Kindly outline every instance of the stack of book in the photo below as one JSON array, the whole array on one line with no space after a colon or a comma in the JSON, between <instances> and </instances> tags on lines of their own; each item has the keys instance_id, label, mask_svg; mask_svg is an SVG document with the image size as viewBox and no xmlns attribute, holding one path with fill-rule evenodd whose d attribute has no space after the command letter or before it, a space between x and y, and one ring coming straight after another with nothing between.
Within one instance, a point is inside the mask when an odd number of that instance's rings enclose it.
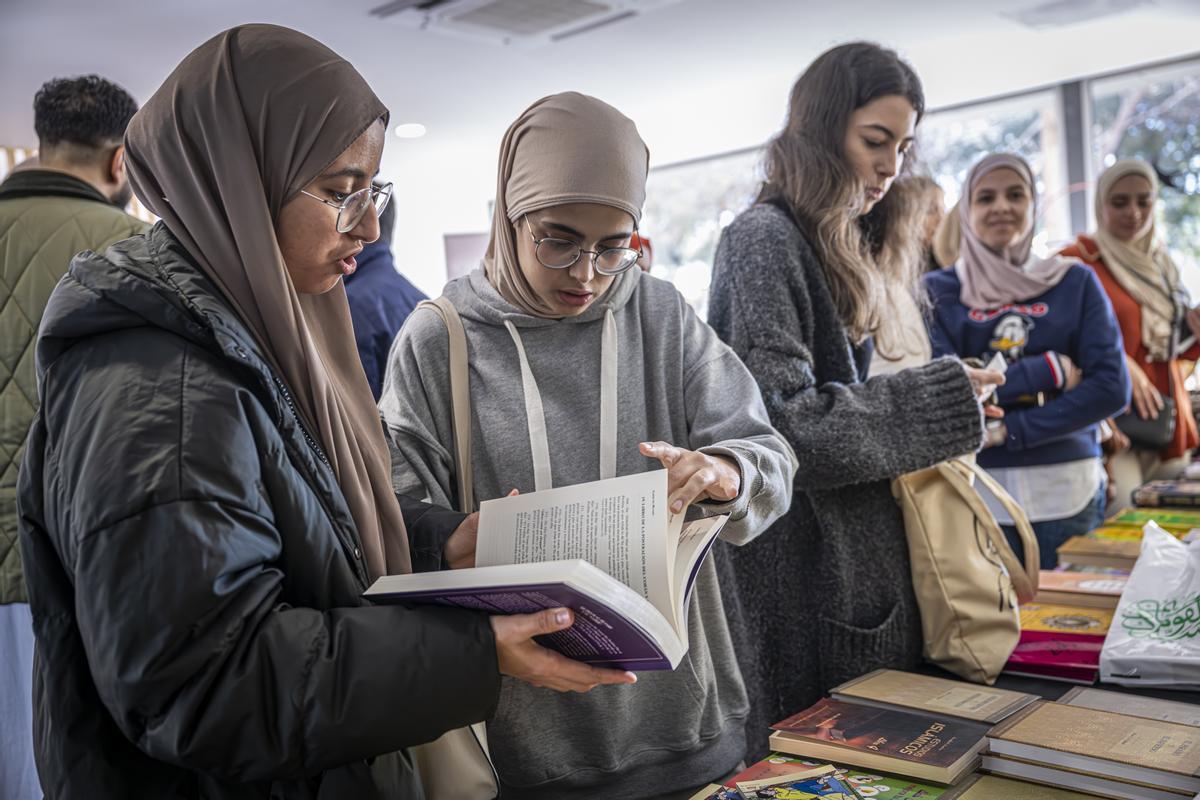
<instances>
[{"instance_id":1,"label":"stack of book","mask_svg":"<svg viewBox=\"0 0 1200 800\"><path fill-rule=\"evenodd\" d=\"M1194 529L1200 529L1200 510L1186 509L1125 508L1118 511L1105 520L1104 527L1129 528L1140 532L1147 522L1154 521L1165 530L1174 534L1181 538Z\"/></svg>"},{"instance_id":2,"label":"stack of book","mask_svg":"<svg viewBox=\"0 0 1200 800\"><path fill-rule=\"evenodd\" d=\"M1200 507L1200 481L1182 479L1178 480L1160 480L1150 481L1133 492L1133 502L1140 507L1152 507L1183 508Z\"/></svg>"},{"instance_id":3,"label":"stack of book","mask_svg":"<svg viewBox=\"0 0 1200 800\"><path fill-rule=\"evenodd\" d=\"M770 742L774 750L796 756L811 764L828 764L873 775L885 775L907 790L894 797L958 797L944 792L945 787L966 788L962 783L977 767L989 727L1036 701L1035 695L891 670L878 670L835 688L831 697L773 726ZM932 787L943 787L937 794L921 795Z\"/></svg>"},{"instance_id":4,"label":"stack of book","mask_svg":"<svg viewBox=\"0 0 1200 800\"><path fill-rule=\"evenodd\" d=\"M1063 703L1036 702L994 728L987 736L987 752L983 758L983 768L994 774L1045 785L1092 793L1105 797L1132 800L1182 800L1200 794L1200 727L1103 710L1068 701ZM1133 707L1141 704L1142 698L1134 698Z\"/></svg>"},{"instance_id":5,"label":"stack of book","mask_svg":"<svg viewBox=\"0 0 1200 800\"><path fill-rule=\"evenodd\" d=\"M1073 536L1057 549L1059 566L1079 567L1094 570L1098 568L1119 570L1127 574L1131 571L1140 553L1141 547L1140 538L1105 538L1089 535Z\"/></svg>"},{"instance_id":6,"label":"stack of book","mask_svg":"<svg viewBox=\"0 0 1200 800\"><path fill-rule=\"evenodd\" d=\"M1129 576L1094 572L1054 571L1043 570L1040 574L1039 587L1035 602L1041 605L1047 604L1097 608L1115 610Z\"/></svg>"},{"instance_id":7,"label":"stack of book","mask_svg":"<svg viewBox=\"0 0 1200 800\"><path fill-rule=\"evenodd\" d=\"M1089 684L1094 683L1099 675L1099 661L1102 648L1114 615L1114 608L1042 604L1034 603L1020 607L1021 632L1019 642L1004 668L1005 673Z\"/></svg>"}]
</instances>

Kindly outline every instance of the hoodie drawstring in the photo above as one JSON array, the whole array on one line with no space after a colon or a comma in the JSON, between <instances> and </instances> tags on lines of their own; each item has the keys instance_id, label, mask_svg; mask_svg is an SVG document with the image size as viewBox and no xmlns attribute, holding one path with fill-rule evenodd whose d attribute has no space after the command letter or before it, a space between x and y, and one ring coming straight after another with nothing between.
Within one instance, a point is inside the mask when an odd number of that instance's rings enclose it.
<instances>
[{"instance_id":1,"label":"hoodie drawstring","mask_svg":"<svg viewBox=\"0 0 1200 800\"><path fill-rule=\"evenodd\" d=\"M617 333L614 314L611 308L606 313L603 324L601 354L600 439L599 462L601 480L616 477L617 391ZM530 367L517 327L507 319L505 324L518 351L534 472L535 492L553 488L547 433L541 395Z\"/></svg>"}]
</instances>

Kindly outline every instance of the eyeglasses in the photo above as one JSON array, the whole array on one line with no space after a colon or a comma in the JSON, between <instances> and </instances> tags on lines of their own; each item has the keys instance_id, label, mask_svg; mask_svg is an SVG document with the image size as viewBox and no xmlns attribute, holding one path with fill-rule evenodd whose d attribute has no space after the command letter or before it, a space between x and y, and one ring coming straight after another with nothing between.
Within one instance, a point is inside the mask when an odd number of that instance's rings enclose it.
<instances>
[{"instance_id":1,"label":"eyeglasses","mask_svg":"<svg viewBox=\"0 0 1200 800\"><path fill-rule=\"evenodd\" d=\"M393 187L392 182L381 185L373 185L349 194L340 202L325 199L301 189L301 193L338 210L336 229L338 233L348 233L360 223L369 208L373 205L377 216L381 215L388 203Z\"/></svg>"},{"instance_id":2,"label":"eyeglasses","mask_svg":"<svg viewBox=\"0 0 1200 800\"><path fill-rule=\"evenodd\" d=\"M524 219L530 236L535 246L535 256L542 265L551 269L566 269L572 267L585 252L593 257L593 265L598 273L607 276L615 276L634 266L642 255L640 244L638 249L626 247L602 248L596 251L586 250L573 241L551 237L538 238L534 235L526 214Z\"/></svg>"}]
</instances>

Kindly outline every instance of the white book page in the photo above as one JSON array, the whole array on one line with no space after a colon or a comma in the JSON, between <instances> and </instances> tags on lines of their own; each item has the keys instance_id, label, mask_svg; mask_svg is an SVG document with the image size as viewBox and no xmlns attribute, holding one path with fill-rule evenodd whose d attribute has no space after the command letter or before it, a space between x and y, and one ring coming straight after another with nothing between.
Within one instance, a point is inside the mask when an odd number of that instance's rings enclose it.
<instances>
[{"instance_id":1,"label":"white book page","mask_svg":"<svg viewBox=\"0 0 1200 800\"><path fill-rule=\"evenodd\" d=\"M672 595L675 612L673 625L682 642L686 644L688 640L687 615L690 592L688 582L696 568L697 562L707 555L709 542L717 536L728 519L728 515L701 518L683 523L683 514L673 518L672 530L677 539L677 548L673 558L672 577Z\"/></svg>"},{"instance_id":2,"label":"white book page","mask_svg":"<svg viewBox=\"0 0 1200 800\"><path fill-rule=\"evenodd\" d=\"M668 537L667 488L666 469L482 502L475 563L477 567L583 558L648 599L668 621L674 619L669 559L675 547Z\"/></svg>"}]
</instances>

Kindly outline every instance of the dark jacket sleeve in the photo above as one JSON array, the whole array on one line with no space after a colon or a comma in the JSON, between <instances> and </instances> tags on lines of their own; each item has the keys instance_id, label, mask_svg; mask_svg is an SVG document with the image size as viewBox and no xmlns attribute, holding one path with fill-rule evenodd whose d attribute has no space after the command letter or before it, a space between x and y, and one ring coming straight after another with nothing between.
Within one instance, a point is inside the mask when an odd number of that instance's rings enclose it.
<instances>
[{"instance_id":1,"label":"dark jacket sleeve","mask_svg":"<svg viewBox=\"0 0 1200 800\"><path fill-rule=\"evenodd\" d=\"M1003 406L1011 403L1022 397L1026 397L1061 389L1064 377L1057 362L1051 363L1051 359L1056 359L1056 354L1049 352L1035 355L1023 356L1014 363L1008 366L1005 376L1005 384L998 388L996 396L999 404Z\"/></svg>"},{"instance_id":2,"label":"dark jacket sleeve","mask_svg":"<svg viewBox=\"0 0 1200 800\"><path fill-rule=\"evenodd\" d=\"M418 500L409 496L397 493L408 535L413 572L428 572L449 568L443 556L446 542L468 515Z\"/></svg>"},{"instance_id":3,"label":"dark jacket sleeve","mask_svg":"<svg viewBox=\"0 0 1200 800\"><path fill-rule=\"evenodd\" d=\"M819 334L827 339L841 333L813 332L814 295L805 275L820 269L814 254L788 219L767 209L755 209L726 228L716 252L713 291L718 313L709 317L712 325L743 359L760 386L772 422L792 446L799 463L795 485L806 490L827 489L894 477L979 448L982 437L982 414L965 371L955 359L939 359L923 366L853 384L818 381L811 344Z\"/></svg>"},{"instance_id":4,"label":"dark jacket sleeve","mask_svg":"<svg viewBox=\"0 0 1200 800\"><path fill-rule=\"evenodd\" d=\"M103 390L111 379L83 380L68 404L78 411L53 410L76 419L63 427L95 431L93 438L62 434L54 444L61 467L55 483L75 517L76 528L59 522L67 567L73 577L78 627L99 696L124 735L152 757L229 780L297 778L434 739L446 730L489 717L498 699L499 679L494 642L487 616L455 609L357 606L309 608L294 600L310 594L295 575L336 571L340 564L291 563L305 555L305 535L323 536L321 506L302 481L271 490L273 476L256 468L283 448L262 423L270 418L217 370L187 367L200 355L185 356L173 386L169 361L152 364L159 338L142 345L145 376L119 381L121 390ZM291 507L309 510L313 525L281 528L274 519L280 510L265 497L289 494ZM127 492L87 512L88 498L114 486L107 476L120 475ZM97 446L105 451L103 465L92 454Z\"/></svg>"},{"instance_id":5,"label":"dark jacket sleeve","mask_svg":"<svg viewBox=\"0 0 1200 800\"><path fill-rule=\"evenodd\" d=\"M1119 413L1129 403L1131 387L1125 360L1122 337L1109 301L1093 271L1078 267L1086 273L1083 289L1082 311L1073 340L1074 351L1066 354L1081 368L1082 379L1077 387L1060 395L1042 407L1012 410L1006 414L1005 423L1008 433L1005 445L1009 450L1019 450L1048 443Z\"/></svg>"}]
</instances>

